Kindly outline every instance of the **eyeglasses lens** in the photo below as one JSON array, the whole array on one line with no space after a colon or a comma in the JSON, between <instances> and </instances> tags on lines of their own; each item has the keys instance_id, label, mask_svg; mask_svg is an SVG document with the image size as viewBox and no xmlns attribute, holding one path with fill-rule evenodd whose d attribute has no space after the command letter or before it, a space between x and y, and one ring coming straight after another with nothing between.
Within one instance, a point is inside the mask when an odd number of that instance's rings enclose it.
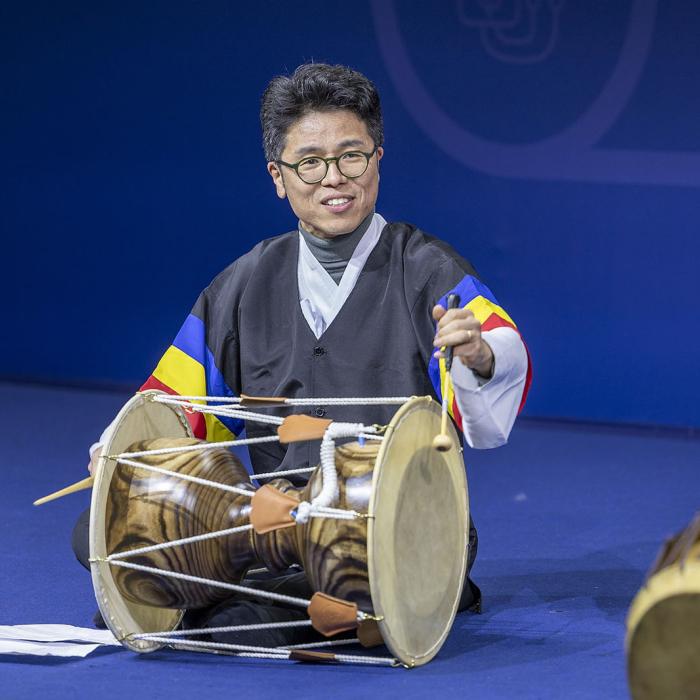
<instances>
[{"instance_id":1,"label":"eyeglasses lens","mask_svg":"<svg viewBox=\"0 0 700 700\"><path fill-rule=\"evenodd\" d=\"M338 168L342 175L349 178L355 178L360 176L366 171L369 161L366 155L360 152L348 152L340 156L336 159L329 159L331 162L335 160ZM328 161L319 157L311 157L300 161L297 172L302 180L310 184L321 181L326 175L329 165Z\"/></svg>"}]
</instances>

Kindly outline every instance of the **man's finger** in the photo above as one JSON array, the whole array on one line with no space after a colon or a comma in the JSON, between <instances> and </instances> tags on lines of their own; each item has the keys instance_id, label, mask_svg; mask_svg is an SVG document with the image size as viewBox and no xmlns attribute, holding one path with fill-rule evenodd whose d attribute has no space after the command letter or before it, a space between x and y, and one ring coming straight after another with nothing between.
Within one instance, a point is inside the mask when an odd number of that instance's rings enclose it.
<instances>
[{"instance_id":1,"label":"man's finger","mask_svg":"<svg viewBox=\"0 0 700 700\"><path fill-rule=\"evenodd\" d=\"M450 309L442 313L437 317L433 314L434 319L438 322L437 324L439 329L450 323L467 321L475 318L473 313L471 310L464 308L458 309Z\"/></svg>"},{"instance_id":2,"label":"man's finger","mask_svg":"<svg viewBox=\"0 0 700 700\"><path fill-rule=\"evenodd\" d=\"M445 308L438 304L433 307L432 314L434 321L438 321L444 316L446 312Z\"/></svg>"},{"instance_id":3,"label":"man's finger","mask_svg":"<svg viewBox=\"0 0 700 700\"><path fill-rule=\"evenodd\" d=\"M435 338L434 343L435 347L454 347L460 345L470 345L480 340L480 333L475 329L465 329L461 328L448 332L442 332Z\"/></svg>"},{"instance_id":4,"label":"man's finger","mask_svg":"<svg viewBox=\"0 0 700 700\"><path fill-rule=\"evenodd\" d=\"M480 348L480 344L471 343L465 343L452 346L454 357L462 357L468 360L470 360L478 356ZM435 351L433 355L436 359L441 359L445 357L445 353L444 353L442 349Z\"/></svg>"},{"instance_id":5,"label":"man's finger","mask_svg":"<svg viewBox=\"0 0 700 700\"><path fill-rule=\"evenodd\" d=\"M460 318L447 321L443 317L436 330L436 337L441 336L461 330L465 330L480 331L481 325L477 319L473 317L467 318Z\"/></svg>"}]
</instances>

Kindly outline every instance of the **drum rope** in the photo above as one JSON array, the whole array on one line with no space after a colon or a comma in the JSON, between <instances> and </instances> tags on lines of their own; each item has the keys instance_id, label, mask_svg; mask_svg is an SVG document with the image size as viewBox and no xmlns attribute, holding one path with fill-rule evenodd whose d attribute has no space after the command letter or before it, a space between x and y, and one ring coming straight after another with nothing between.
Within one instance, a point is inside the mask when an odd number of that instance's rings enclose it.
<instances>
[{"instance_id":1,"label":"drum rope","mask_svg":"<svg viewBox=\"0 0 700 700\"><path fill-rule=\"evenodd\" d=\"M356 637L348 638L333 640L329 640L307 643L301 644L287 645L280 648L289 649L312 649L318 647L327 647L354 644L359 644L360 640Z\"/></svg>"},{"instance_id":2,"label":"drum rope","mask_svg":"<svg viewBox=\"0 0 700 700\"><path fill-rule=\"evenodd\" d=\"M204 584L236 592L249 594L260 597L306 608L310 605L310 600L257 589L186 574L157 568L120 560L108 561L108 558L102 559L97 558L90 561L105 561L112 565L142 571L148 573L158 574L163 576L196 583Z\"/></svg>"},{"instance_id":3,"label":"drum rope","mask_svg":"<svg viewBox=\"0 0 700 700\"><path fill-rule=\"evenodd\" d=\"M150 637L149 641L159 642L165 644L169 644L175 647L185 648L190 647L195 648L238 652L237 656L253 658L289 659L295 650L282 647L259 647L226 643L191 640L166 636L160 637ZM344 654L333 654L333 658L328 660L341 663L398 666L398 660L392 657L380 657Z\"/></svg>"},{"instance_id":4,"label":"drum rope","mask_svg":"<svg viewBox=\"0 0 700 700\"><path fill-rule=\"evenodd\" d=\"M394 667L400 665L397 659L393 657L379 657L356 655L338 654L334 654L335 660L341 663L356 664L379 665L386 665Z\"/></svg>"},{"instance_id":5,"label":"drum rope","mask_svg":"<svg viewBox=\"0 0 700 700\"><path fill-rule=\"evenodd\" d=\"M283 628L304 627L312 626L312 622L309 618L308 620L296 620L280 622L236 625L216 627L186 629L158 632L142 633L133 635L129 638L137 640L148 640L153 637L172 636L185 637L188 635L209 634L235 632Z\"/></svg>"},{"instance_id":6,"label":"drum rope","mask_svg":"<svg viewBox=\"0 0 700 700\"><path fill-rule=\"evenodd\" d=\"M330 518L352 520L363 516L364 515L354 510L350 510L318 506L313 506L313 503L309 516L310 517Z\"/></svg>"},{"instance_id":7,"label":"drum rope","mask_svg":"<svg viewBox=\"0 0 700 700\"><path fill-rule=\"evenodd\" d=\"M236 446L272 442L278 442L280 438L276 435L239 439L229 441L211 442L201 442L196 444L177 447L172 447L147 450L136 452L128 452L113 456L109 456L105 458L124 457L131 458L152 455L160 455L220 448L226 448Z\"/></svg>"},{"instance_id":8,"label":"drum rope","mask_svg":"<svg viewBox=\"0 0 700 700\"><path fill-rule=\"evenodd\" d=\"M190 412L204 413L245 420L262 423L281 425L285 419L283 417L249 411L242 407L214 406L201 405L188 402L181 402L169 401L164 403L179 406Z\"/></svg>"},{"instance_id":9,"label":"drum rope","mask_svg":"<svg viewBox=\"0 0 700 700\"><path fill-rule=\"evenodd\" d=\"M243 406L239 403L230 403L227 405L212 405L200 403L195 403L195 401L218 401L221 397L185 397L169 395L165 396L157 396L153 397L155 402L182 407L185 411L190 412L208 413L215 415L219 415L246 420L252 420L263 423L280 424L285 420L282 417L265 414L253 411Z\"/></svg>"},{"instance_id":10,"label":"drum rope","mask_svg":"<svg viewBox=\"0 0 700 700\"><path fill-rule=\"evenodd\" d=\"M199 542L226 536L252 529L252 525L249 524L235 527L174 540L130 550L111 554L106 559L107 563L115 560L170 548L177 546Z\"/></svg>"},{"instance_id":11,"label":"drum rope","mask_svg":"<svg viewBox=\"0 0 700 700\"><path fill-rule=\"evenodd\" d=\"M406 403L414 397L351 397L347 398L341 397L319 397L315 398L304 398L286 399L285 403L292 406L325 405L329 406L334 405L389 405Z\"/></svg>"},{"instance_id":12,"label":"drum rope","mask_svg":"<svg viewBox=\"0 0 700 700\"><path fill-rule=\"evenodd\" d=\"M335 461L335 440L345 438L356 437L362 434L371 434L376 432L377 428L357 423L332 422L327 428L321 443L320 455L322 478L322 487L320 492L311 502L305 501L300 502L296 509L295 520L299 523L303 524L308 522L309 518L318 513L324 512L329 513L328 507L337 498L338 484L337 471ZM325 515L325 517L345 517L337 515Z\"/></svg>"},{"instance_id":13,"label":"drum rope","mask_svg":"<svg viewBox=\"0 0 700 700\"><path fill-rule=\"evenodd\" d=\"M122 464L172 477L205 486L209 486L221 490L234 493L251 498L255 495L256 491L240 488L190 475L161 468L128 459L124 459L118 456L114 459L118 464ZM302 521L296 516L297 522L307 523L309 517L344 519L351 520L363 515L353 510L339 509L309 504L305 502L300 502L299 507L305 503L309 506L306 519ZM170 543L161 543L166 546L158 545L153 547L164 548ZM203 535L194 537L202 539L208 538ZM247 529L251 526L243 526Z\"/></svg>"},{"instance_id":14,"label":"drum rope","mask_svg":"<svg viewBox=\"0 0 700 700\"><path fill-rule=\"evenodd\" d=\"M318 467L318 465L313 467L305 467L287 470L251 474L249 478L257 480L259 479L274 478L288 475L304 473L315 471Z\"/></svg>"},{"instance_id":15,"label":"drum rope","mask_svg":"<svg viewBox=\"0 0 700 700\"><path fill-rule=\"evenodd\" d=\"M264 647L260 646L196 640L192 640L174 637L170 632L166 634L149 636L148 641L158 642L175 646L189 646L207 649L218 649L236 651L256 652L258 649L263 653L274 655L274 658L288 658L289 650L273 647Z\"/></svg>"},{"instance_id":16,"label":"drum rope","mask_svg":"<svg viewBox=\"0 0 700 700\"><path fill-rule=\"evenodd\" d=\"M234 493L252 498L255 493L255 490L248 490L186 474L157 467L117 456L115 460L118 464L122 464L161 474L205 486L209 486L217 489Z\"/></svg>"},{"instance_id":17,"label":"drum rope","mask_svg":"<svg viewBox=\"0 0 700 700\"><path fill-rule=\"evenodd\" d=\"M309 398L283 398L278 405L302 406L313 405L311 406L322 405L328 406L335 405L394 405L406 403L415 397L314 397ZM242 406L240 397L206 396L174 395L154 394L152 400L157 402L177 404L185 402L201 401L206 402L215 402L225 404L233 404L232 408L240 408L247 411L247 407Z\"/></svg>"}]
</instances>

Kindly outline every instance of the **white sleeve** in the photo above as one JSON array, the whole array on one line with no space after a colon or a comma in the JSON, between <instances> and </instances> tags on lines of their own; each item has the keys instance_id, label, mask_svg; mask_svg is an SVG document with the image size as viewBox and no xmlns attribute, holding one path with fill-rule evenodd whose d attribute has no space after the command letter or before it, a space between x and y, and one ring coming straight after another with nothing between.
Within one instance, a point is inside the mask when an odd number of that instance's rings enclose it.
<instances>
[{"instance_id":1,"label":"white sleeve","mask_svg":"<svg viewBox=\"0 0 700 700\"><path fill-rule=\"evenodd\" d=\"M482 336L492 349L494 356L494 373L490 379L480 378L455 357L451 372L455 396L462 418L463 433L470 447L481 449L497 447L506 443L517 414L523 391L527 373L528 362L526 350L518 333L510 327L501 327L483 332Z\"/></svg>"},{"instance_id":2,"label":"white sleeve","mask_svg":"<svg viewBox=\"0 0 700 700\"><path fill-rule=\"evenodd\" d=\"M89 453L91 460L95 451L103 447L105 440L106 435L112 427L114 419L103 431L99 438L97 442L93 443L89 448Z\"/></svg>"}]
</instances>

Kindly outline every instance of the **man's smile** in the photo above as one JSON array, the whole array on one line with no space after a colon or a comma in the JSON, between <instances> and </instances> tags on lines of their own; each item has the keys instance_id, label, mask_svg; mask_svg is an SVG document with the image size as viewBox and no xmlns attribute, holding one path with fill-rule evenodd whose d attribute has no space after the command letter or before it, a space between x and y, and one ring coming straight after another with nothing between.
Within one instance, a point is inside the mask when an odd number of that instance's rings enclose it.
<instances>
[{"instance_id":1,"label":"man's smile","mask_svg":"<svg viewBox=\"0 0 700 700\"><path fill-rule=\"evenodd\" d=\"M322 200L322 204L330 209L334 212L339 213L347 210L351 205L354 199L354 197L347 195L332 195L334 196L327 197Z\"/></svg>"}]
</instances>

